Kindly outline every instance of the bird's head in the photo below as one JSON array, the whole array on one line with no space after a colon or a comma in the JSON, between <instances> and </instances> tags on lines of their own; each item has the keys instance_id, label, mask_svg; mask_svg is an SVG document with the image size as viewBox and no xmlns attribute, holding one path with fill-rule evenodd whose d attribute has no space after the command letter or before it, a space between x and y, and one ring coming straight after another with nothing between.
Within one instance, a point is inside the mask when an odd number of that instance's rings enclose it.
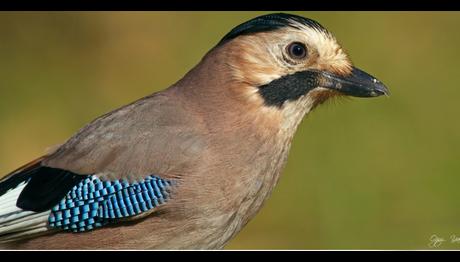
<instances>
[{"instance_id":1,"label":"bird's head","mask_svg":"<svg viewBox=\"0 0 460 262\"><path fill-rule=\"evenodd\" d=\"M360 97L375 97L388 94L388 89L376 78L353 66L348 56L333 35L316 21L299 16L281 13L260 16L246 22L232 29L206 56L212 58L211 67L206 69L207 78L215 74L212 70L218 70L217 74L221 75L225 73L226 83L221 85L217 89L230 87L238 97L255 108L258 114L278 118L285 128L291 128L299 123L305 114L332 96L342 95Z\"/></svg>"}]
</instances>

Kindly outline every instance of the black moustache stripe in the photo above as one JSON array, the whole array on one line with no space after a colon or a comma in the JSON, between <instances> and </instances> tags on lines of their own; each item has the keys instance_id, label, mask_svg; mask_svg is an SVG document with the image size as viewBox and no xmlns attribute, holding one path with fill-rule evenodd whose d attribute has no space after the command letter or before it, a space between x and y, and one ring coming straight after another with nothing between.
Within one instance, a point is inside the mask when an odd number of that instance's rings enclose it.
<instances>
[{"instance_id":1,"label":"black moustache stripe","mask_svg":"<svg viewBox=\"0 0 460 262\"><path fill-rule=\"evenodd\" d=\"M286 101L292 101L296 100L305 95L314 88L318 86L318 79L319 73L314 71L301 71L293 74L284 76L278 79L276 79L267 84L258 87L259 93L264 100L264 102L267 106L271 106L282 107Z\"/></svg>"}]
</instances>

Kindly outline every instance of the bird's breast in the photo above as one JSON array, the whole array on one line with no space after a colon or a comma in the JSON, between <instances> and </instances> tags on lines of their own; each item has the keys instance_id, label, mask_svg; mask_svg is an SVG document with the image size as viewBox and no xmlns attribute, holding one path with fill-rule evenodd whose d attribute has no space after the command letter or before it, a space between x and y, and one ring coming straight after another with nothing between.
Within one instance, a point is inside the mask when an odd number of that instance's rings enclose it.
<instances>
[{"instance_id":1,"label":"bird's breast","mask_svg":"<svg viewBox=\"0 0 460 262\"><path fill-rule=\"evenodd\" d=\"M216 163L216 167L212 172L207 174L215 179L216 183L210 177L206 188L202 188L195 199L203 199L203 205L195 210L201 218L197 220L203 223L203 229L209 232L206 239L215 239L214 243L208 243L214 248L221 248L242 229L259 211L271 194L279 178L287 159L292 137L285 136L281 138L273 135L272 139L256 143L248 147L239 145L239 152L233 151L235 146L229 146L227 153ZM251 136L247 136L245 140L251 142Z\"/></svg>"}]
</instances>

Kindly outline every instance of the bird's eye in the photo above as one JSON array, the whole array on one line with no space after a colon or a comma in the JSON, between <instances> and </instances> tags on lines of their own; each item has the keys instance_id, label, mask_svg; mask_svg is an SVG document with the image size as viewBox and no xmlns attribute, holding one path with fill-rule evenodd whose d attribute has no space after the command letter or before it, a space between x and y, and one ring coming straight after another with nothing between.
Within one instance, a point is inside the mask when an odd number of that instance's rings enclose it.
<instances>
[{"instance_id":1,"label":"bird's eye","mask_svg":"<svg viewBox=\"0 0 460 262\"><path fill-rule=\"evenodd\" d=\"M303 44L299 42L293 42L287 46L287 52L291 58L298 59L302 59L306 57L307 53L306 46Z\"/></svg>"}]
</instances>

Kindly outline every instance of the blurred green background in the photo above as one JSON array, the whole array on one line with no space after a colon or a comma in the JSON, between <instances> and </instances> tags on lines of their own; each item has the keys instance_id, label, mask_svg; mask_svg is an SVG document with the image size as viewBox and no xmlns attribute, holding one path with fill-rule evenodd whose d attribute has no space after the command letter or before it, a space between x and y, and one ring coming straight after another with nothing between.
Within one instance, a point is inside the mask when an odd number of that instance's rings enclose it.
<instances>
[{"instance_id":1,"label":"blurred green background","mask_svg":"<svg viewBox=\"0 0 460 262\"><path fill-rule=\"evenodd\" d=\"M457 249L460 243L450 243L451 235L460 235L460 130L459 107L460 87L458 83L460 54L460 12L291 12L314 19L334 33L357 66L374 75L388 86L392 94L390 98L364 99L346 99L320 107L302 123L294 140L287 166L271 198L261 211L229 245L226 249L428 249L429 238L434 234L445 239L440 248ZM43 154L45 148L63 142L85 124L102 114L153 92L164 89L179 79L200 60L202 56L236 25L265 12L34 12L0 13L0 174L4 174Z\"/></svg>"}]
</instances>

